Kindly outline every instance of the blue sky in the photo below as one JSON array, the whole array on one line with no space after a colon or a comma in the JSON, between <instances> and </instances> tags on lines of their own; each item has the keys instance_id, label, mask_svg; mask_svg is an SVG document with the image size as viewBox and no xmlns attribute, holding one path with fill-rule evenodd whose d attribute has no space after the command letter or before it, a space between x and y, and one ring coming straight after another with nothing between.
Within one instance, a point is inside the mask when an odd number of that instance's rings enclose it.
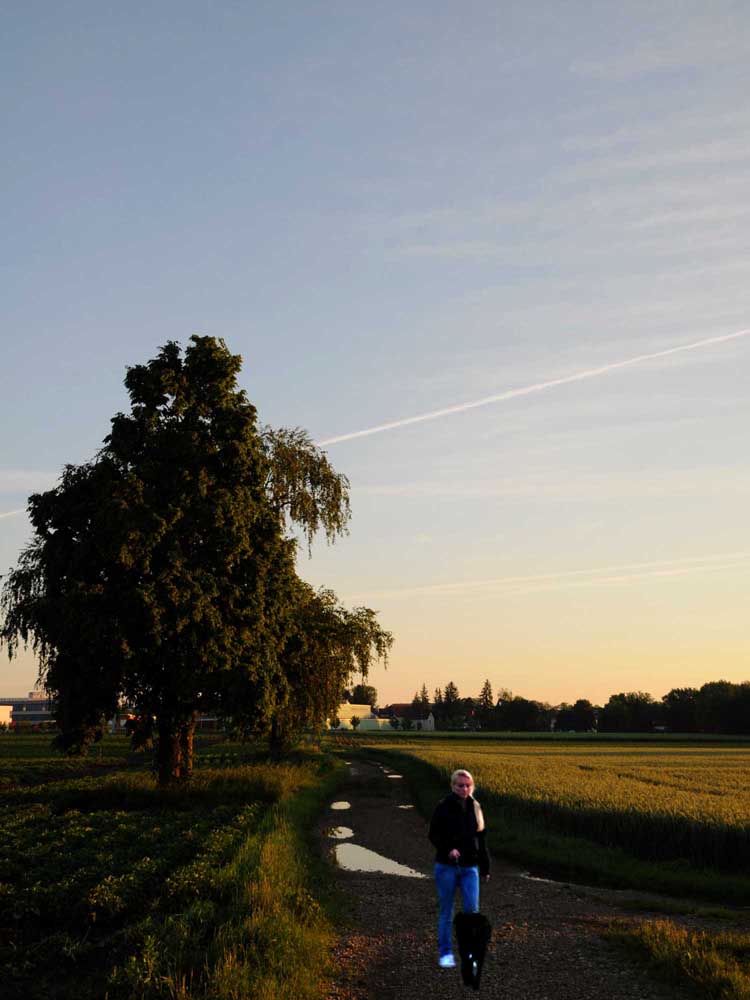
<instances>
[{"instance_id":1,"label":"blue sky","mask_svg":"<svg viewBox=\"0 0 750 1000\"><path fill-rule=\"evenodd\" d=\"M12 3L5 8L0 57L2 112L0 295L2 326L0 497L0 569L13 565L30 531L23 511L29 492L52 485L63 464L90 458L125 400L124 367L149 359L168 338L185 342L193 331L218 336L245 359L242 380L265 423L304 427L321 441L750 328L750 110L750 11L744 3L416 3L395 4L87 3ZM469 410L325 446L334 464L351 479L354 514L349 537L299 563L306 579L333 587L345 601L373 605L396 637L391 666L373 676L384 702L454 679L462 694L477 694L483 680L552 702L640 688L659 696L672 686L750 677L750 642L745 627L750 548L747 532L750 336L743 335ZM0 691L10 695L30 688L36 671L28 655L3 669Z\"/></svg>"}]
</instances>

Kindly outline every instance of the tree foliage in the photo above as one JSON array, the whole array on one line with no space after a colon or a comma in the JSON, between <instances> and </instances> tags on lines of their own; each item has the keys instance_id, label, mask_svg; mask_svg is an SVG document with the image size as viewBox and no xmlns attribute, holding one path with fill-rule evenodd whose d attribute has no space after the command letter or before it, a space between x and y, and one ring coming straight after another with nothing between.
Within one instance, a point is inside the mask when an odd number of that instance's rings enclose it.
<instances>
[{"instance_id":1,"label":"tree foliage","mask_svg":"<svg viewBox=\"0 0 750 1000\"><path fill-rule=\"evenodd\" d=\"M643 692L629 692L613 694L601 711L599 721L599 730L603 732L647 732L652 730L657 717L658 707L650 694Z\"/></svg>"},{"instance_id":2,"label":"tree foliage","mask_svg":"<svg viewBox=\"0 0 750 1000\"><path fill-rule=\"evenodd\" d=\"M492 689L489 679L486 679L481 690L477 703L476 709L478 720L483 729L491 729L494 721L494 703Z\"/></svg>"},{"instance_id":3,"label":"tree foliage","mask_svg":"<svg viewBox=\"0 0 750 1000\"><path fill-rule=\"evenodd\" d=\"M267 457L265 490L272 507L284 516L287 526L301 528L309 548L315 535L322 529L330 543L339 535L346 532L350 516L349 485L347 477L336 473L325 455L315 445L304 429L276 429L264 427L261 434L261 441Z\"/></svg>"},{"instance_id":4,"label":"tree foliage","mask_svg":"<svg viewBox=\"0 0 750 1000\"><path fill-rule=\"evenodd\" d=\"M352 688L349 699L352 704L365 704L374 708L378 702L378 692L373 686L360 683Z\"/></svg>"},{"instance_id":5,"label":"tree foliage","mask_svg":"<svg viewBox=\"0 0 750 1000\"><path fill-rule=\"evenodd\" d=\"M558 731L588 732L596 728L596 717L594 708L588 699L578 699L573 706L563 704L557 709L556 727Z\"/></svg>"},{"instance_id":6,"label":"tree foliage","mask_svg":"<svg viewBox=\"0 0 750 1000\"><path fill-rule=\"evenodd\" d=\"M13 656L20 644L30 644L39 658L41 678L57 702L57 717L66 746L78 749L91 739L103 713L111 713L122 696L158 729L159 775L163 782L189 773L195 714L210 707L253 722L257 729L270 730L272 718L287 732L335 707L342 687L355 665L365 675L373 657L385 655L392 637L378 628L374 613L365 607L347 613L329 592L315 593L295 575L295 529L309 543L321 529L330 541L345 531L349 515L348 484L302 430L258 430L255 409L236 383L242 360L214 338L193 336L184 354L175 342L167 343L150 362L129 368L125 380L131 411L115 415L101 451L90 464L66 467L57 488L30 498L29 512L35 535L3 587L1 640Z\"/></svg>"},{"instance_id":7,"label":"tree foliage","mask_svg":"<svg viewBox=\"0 0 750 1000\"><path fill-rule=\"evenodd\" d=\"M326 718L331 717L339 706L342 687L356 671L366 677L374 659L386 661L394 637L379 626L375 613L370 608L360 607L349 610L341 605L332 591L324 589L316 591L307 583L297 580L286 637L278 658L277 671L272 683L274 703L272 712L261 712L262 698L245 696L234 690L229 704L235 723L248 732L263 732L268 735L274 751L279 752L290 745L306 727L321 728Z\"/></svg>"}]
</instances>

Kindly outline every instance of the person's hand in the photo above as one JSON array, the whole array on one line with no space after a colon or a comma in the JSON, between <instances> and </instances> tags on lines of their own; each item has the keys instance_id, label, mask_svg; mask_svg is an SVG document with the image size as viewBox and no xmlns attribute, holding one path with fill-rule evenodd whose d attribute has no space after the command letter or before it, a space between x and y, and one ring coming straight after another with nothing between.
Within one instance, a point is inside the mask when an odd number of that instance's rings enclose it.
<instances>
[{"instance_id":1,"label":"person's hand","mask_svg":"<svg viewBox=\"0 0 750 1000\"><path fill-rule=\"evenodd\" d=\"M454 861L458 861L460 857L460 851L457 849L452 849L449 853L449 857Z\"/></svg>"}]
</instances>

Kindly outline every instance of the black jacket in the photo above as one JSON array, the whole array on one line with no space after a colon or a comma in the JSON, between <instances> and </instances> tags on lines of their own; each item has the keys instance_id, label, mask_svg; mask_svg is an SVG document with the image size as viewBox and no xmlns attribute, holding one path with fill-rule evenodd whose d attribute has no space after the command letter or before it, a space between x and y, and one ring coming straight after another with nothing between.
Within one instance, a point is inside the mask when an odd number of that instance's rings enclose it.
<instances>
[{"instance_id":1,"label":"black jacket","mask_svg":"<svg viewBox=\"0 0 750 1000\"><path fill-rule=\"evenodd\" d=\"M458 864L462 866L478 866L481 876L489 875L490 863L485 841L485 831L478 831L473 797L468 797L465 809L460 798L452 792L437 805L432 816L429 831L429 839L436 848L436 862L446 864L455 864L449 854L452 849L458 849L460 853Z\"/></svg>"}]
</instances>

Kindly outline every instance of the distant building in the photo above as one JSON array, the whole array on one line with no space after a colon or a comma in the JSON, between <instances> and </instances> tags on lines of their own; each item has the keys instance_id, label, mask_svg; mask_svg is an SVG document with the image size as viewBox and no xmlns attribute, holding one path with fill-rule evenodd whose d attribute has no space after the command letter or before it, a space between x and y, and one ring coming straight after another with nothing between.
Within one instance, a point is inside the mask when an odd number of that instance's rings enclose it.
<instances>
[{"instance_id":1,"label":"distant building","mask_svg":"<svg viewBox=\"0 0 750 1000\"><path fill-rule=\"evenodd\" d=\"M134 722L137 717L136 709L126 703L121 703L115 715L106 721L107 730L111 733L127 733L129 729L129 724ZM195 727L197 732L201 731L212 732L221 730L224 726L224 721L213 714L200 713L196 720Z\"/></svg>"},{"instance_id":2,"label":"distant building","mask_svg":"<svg viewBox=\"0 0 750 1000\"><path fill-rule=\"evenodd\" d=\"M425 715L422 709L415 706L411 703L394 703L378 711L381 718L386 720L391 727L390 719L397 719L399 723L398 729L404 729L404 720L407 724L405 728L418 731L435 731L435 719L431 710Z\"/></svg>"},{"instance_id":3,"label":"distant building","mask_svg":"<svg viewBox=\"0 0 750 1000\"><path fill-rule=\"evenodd\" d=\"M388 720L379 718L370 705L343 702L338 707L333 717L327 721L330 727L333 720L337 719L339 724L337 728L343 731L351 731L355 728L351 724L351 719L355 717L361 720L356 730L358 732L374 732L390 728Z\"/></svg>"},{"instance_id":4,"label":"distant building","mask_svg":"<svg viewBox=\"0 0 750 1000\"><path fill-rule=\"evenodd\" d=\"M25 697L14 697L8 698L0 697L0 706L10 708L10 723L14 725L37 725L54 722L53 714L54 708L53 703L44 692L32 691Z\"/></svg>"}]
</instances>

